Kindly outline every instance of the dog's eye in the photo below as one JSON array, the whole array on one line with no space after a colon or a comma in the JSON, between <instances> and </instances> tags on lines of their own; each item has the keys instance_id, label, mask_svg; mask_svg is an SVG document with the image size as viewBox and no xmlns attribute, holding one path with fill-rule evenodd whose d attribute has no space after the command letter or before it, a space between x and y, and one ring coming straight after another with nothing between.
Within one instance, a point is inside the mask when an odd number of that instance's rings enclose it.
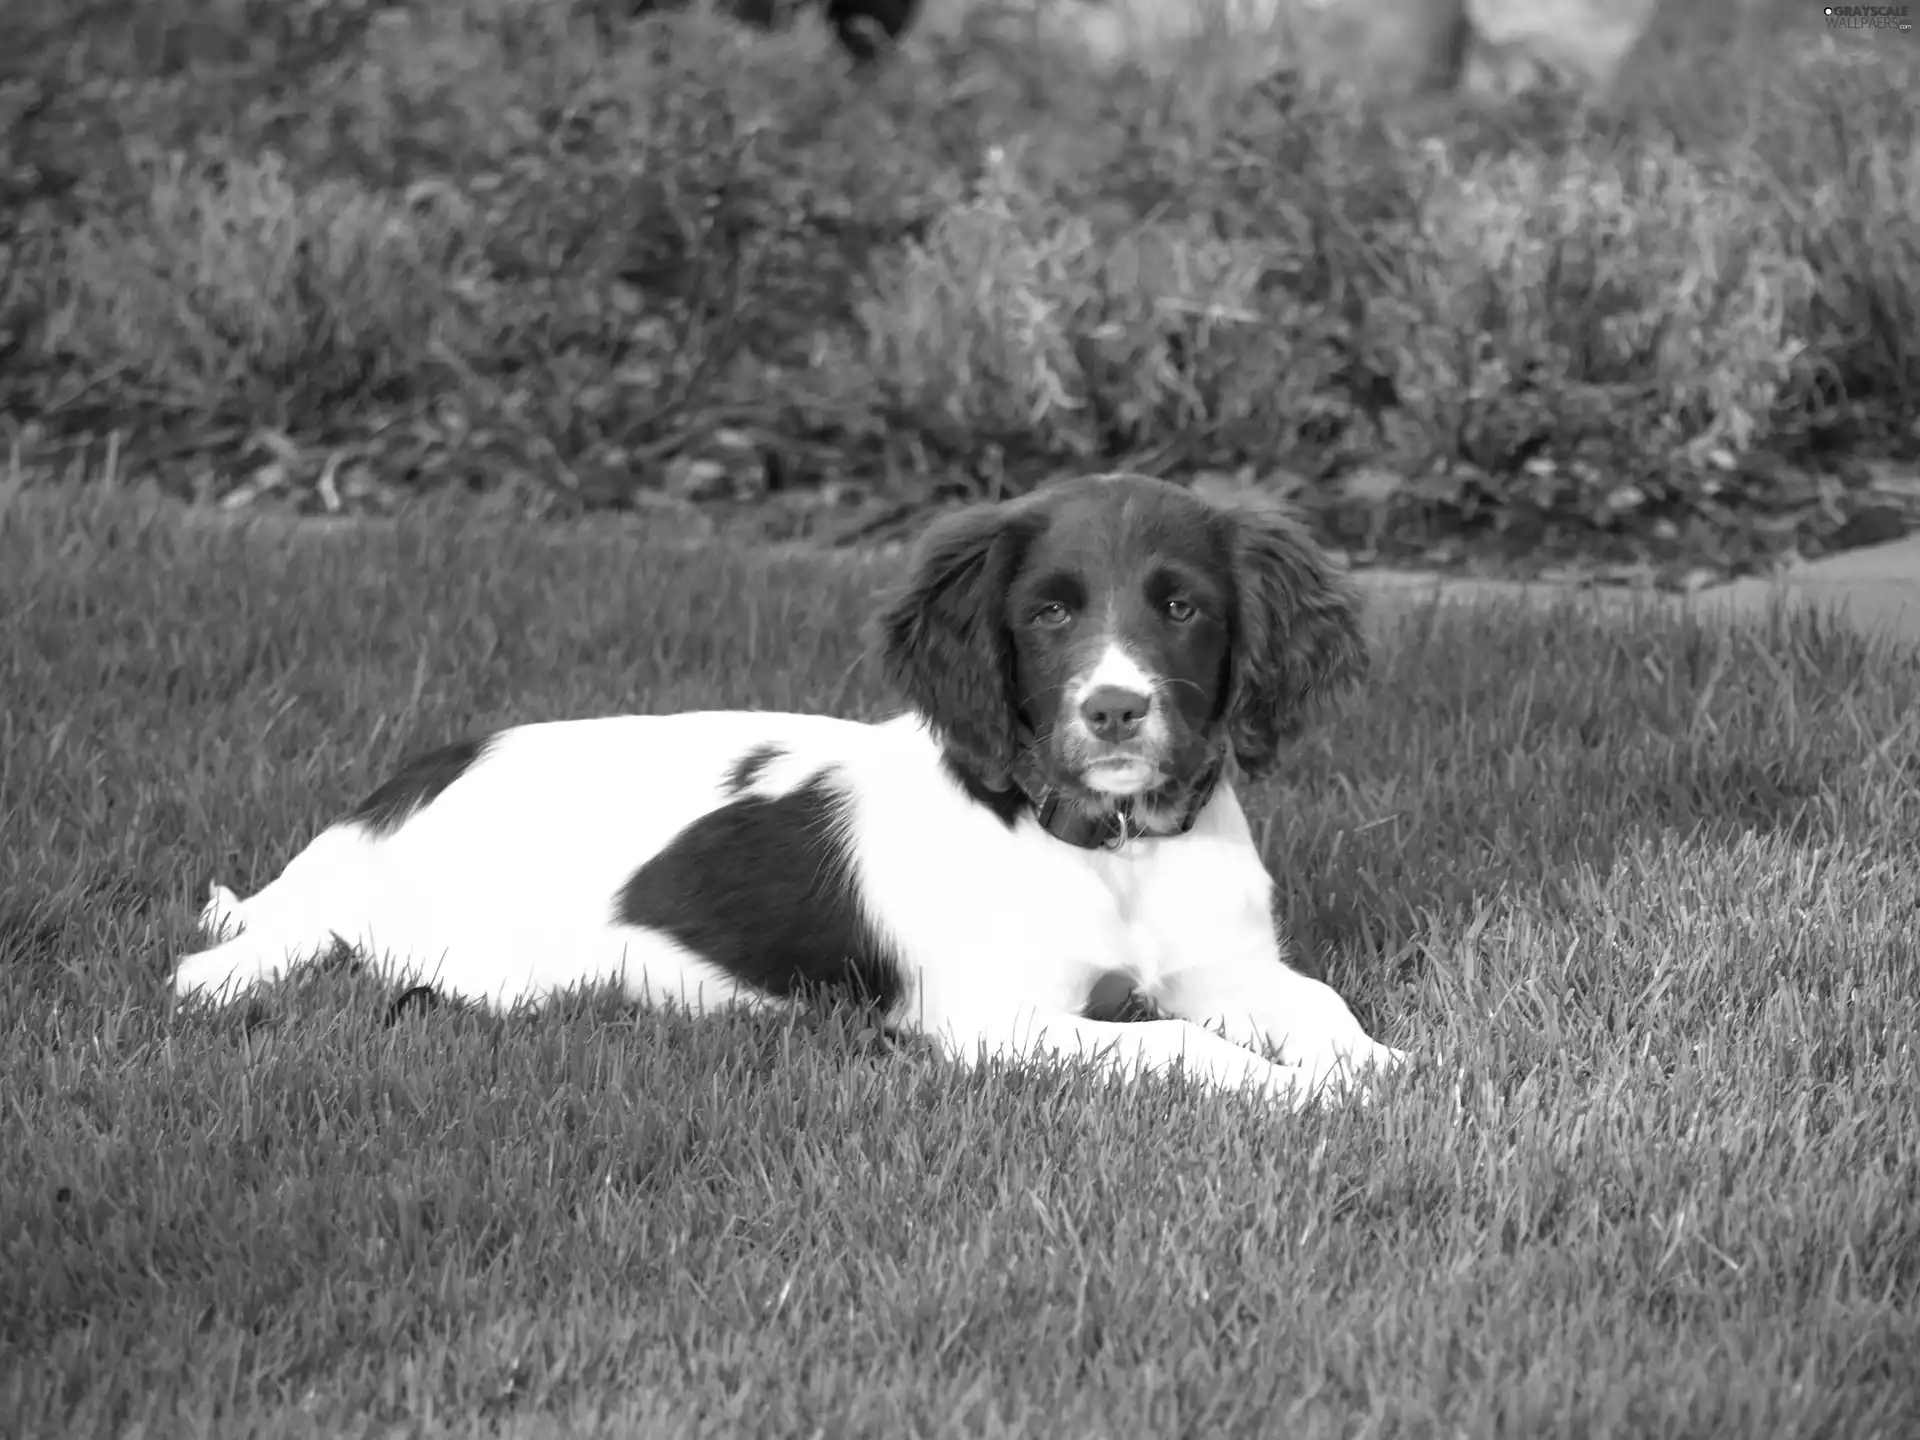
<instances>
[{"instance_id":1,"label":"dog's eye","mask_svg":"<svg viewBox=\"0 0 1920 1440\"><path fill-rule=\"evenodd\" d=\"M1058 602L1051 602L1038 608L1033 617L1035 623L1044 627L1056 628L1067 623L1071 617L1071 613L1065 604Z\"/></svg>"},{"instance_id":2,"label":"dog's eye","mask_svg":"<svg viewBox=\"0 0 1920 1440\"><path fill-rule=\"evenodd\" d=\"M1175 598L1167 601L1164 607L1167 617L1177 624L1185 624L1193 620L1198 613L1196 607L1187 601Z\"/></svg>"}]
</instances>

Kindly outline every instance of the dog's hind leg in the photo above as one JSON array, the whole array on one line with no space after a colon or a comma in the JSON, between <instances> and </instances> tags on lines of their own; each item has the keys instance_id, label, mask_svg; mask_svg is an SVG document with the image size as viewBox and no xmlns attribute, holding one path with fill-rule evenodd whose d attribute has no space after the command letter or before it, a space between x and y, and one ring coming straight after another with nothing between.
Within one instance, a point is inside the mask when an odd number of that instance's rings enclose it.
<instances>
[{"instance_id":1,"label":"dog's hind leg","mask_svg":"<svg viewBox=\"0 0 1920 1440\"><path fill-rule=\"evenodd\" d=\"M337 937L364 931L372 842L353 826L337 826L319 835L273 882L244 902L229 888L214 883L200 917L201 928L218 943L183 958L172 976L176 996L194 996L225 1004L331 951Z\"/></svg>"},{"instance_id":2,"label":"dog's hind leg","mask_svg":"<svg viewBox=\"0 0 1920 1440\"><path fill-rule=\"evenodd\" d=\"M255 986L275 979L287 970L313 957L300 953L302 947L260 931L248 930L230 940L184 957L171 978L175 993L182 998L193 997L221 1005L239 998Z\"/></svg>"},{"instance_id":3,"label":"dog's hind leg","mask_svg":"<svg viewBox=\"0 0 1920 1440\"><path fill-rule=\"evenodd\" d=\"M209 900L201 912L198 923L201 930L208 936L216 940L233 939L244 927L243 906L236 892L215 882L210 887Z\"/></svg>"}]
</instances>

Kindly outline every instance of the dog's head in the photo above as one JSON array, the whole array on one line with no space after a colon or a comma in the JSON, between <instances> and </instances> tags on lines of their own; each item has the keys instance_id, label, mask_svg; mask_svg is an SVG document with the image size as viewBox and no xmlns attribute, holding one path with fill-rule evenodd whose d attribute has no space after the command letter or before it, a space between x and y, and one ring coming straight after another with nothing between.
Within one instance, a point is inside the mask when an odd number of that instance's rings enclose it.
<instances>
[{"instance_id":1,"label":"dog's head","mask_svg":"<svg viewBox=\"0 0 1920 1440\"><path fill-rule=\"evenodd\" d=\"M992 791L1037 783L1099 814L1126 802L1150 826L1229 750L1251 778L1272 770L1281 744L1301 731L1316 702L1361 679L1368 665L1355 590L1285 509L1255 497L1215 503L1169 483L1119 474L1056 482L1008 504L970 509L936 523L922 543L909 582L882 616L881 649L888 678L930 722L961 772Z\"/></svg>"}]
</instances>

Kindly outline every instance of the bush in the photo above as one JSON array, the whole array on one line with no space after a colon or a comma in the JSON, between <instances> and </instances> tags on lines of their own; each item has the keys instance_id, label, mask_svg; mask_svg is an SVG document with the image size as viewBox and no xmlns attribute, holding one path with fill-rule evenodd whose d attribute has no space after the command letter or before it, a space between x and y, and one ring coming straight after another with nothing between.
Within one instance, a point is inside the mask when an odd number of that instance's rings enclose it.
<instances>
[{"instance_id":1,"label":"bush","mask_svg":"<svg viewBox=\"0 0 1920 1440\"><path fill-rule=\"evenodd\" d=\"M1920 379L1911 56L1783 47L1733 57L1716 84L1704 49L1647 61L1605 105L1549 90L1425 119L1363 102L1338 84L1281 73L1248 85L1228 54L1209 72L1201 44L1171 76L1082 64L1058 44L967 29L856 77L814 16L771 36L699 12L621 21L602 5L531 0L170 4L140 34L191 13L194 44L127 44L107 22L56 43L41 70L113 77L39 92L35 156L69 154L72 196L34 210L38 244L8 247L16 356L5 382L69 425L260 426L408 446L390 476L487 482L504 468L554 479L577 502L621 501L663 483L722 431L768 486L843 475L897 491L1020 486L1061 465L1290 471L1334 505L1358 465L1408 543L1520 511L1633 543L1736 523L1726 478L1762 455L1810 465L1837 448L1912 454ZM1815 546L1840 512L1824 497L1787 539ZM58 399L82 391L111 398L93 411Z\"/></svg>"},{"instance_id":2,"label":"bush","mask_svg":"<svg viewBox=\"0 0 1920 1440\"><path fill-rule=\"evenodd\" d=\"M95 220L75 229L66 252L67 299L52 338L92 372L119 371L122 382L165 407L270 418L278 428L321 429L333 410L409 401L441 345L463 350L476 328L460 288L480 284L472 259L447 217L431 206L410 206L339 179L297 187L277 157L205 167L175 155L155 169L146 210L127 221Z\"/></svg>"},{"instance_id":3,"label":"bush","mask_svg":"<svg viewBox=\"0 0 1920 1440\"><path fill-rule=\"evenodd\" d=\"M1515 155L1439 176L1426 219L1438 261L1422 285L1435 333L1472 339L1418 356L1432 364L1401 390L1421 396L1431 422L1456 438L1484 431L1491 420L1482 397L1523 399L1512 383L1524 373L1547 392L1552 430L1536 437L1521 417L1503 428L1515 437L1576 446L1597 426L1614 445L1649 462L1716 446L1743 452L1767 434L1790 389L1814 284L1811 270L1736 176L1713 174L1668 145L1597 156L1576 149L1557 162ZM1513 446L1464 456L1488 469L1504 468L1515 459Z\"/></svg>"}]
</instances>

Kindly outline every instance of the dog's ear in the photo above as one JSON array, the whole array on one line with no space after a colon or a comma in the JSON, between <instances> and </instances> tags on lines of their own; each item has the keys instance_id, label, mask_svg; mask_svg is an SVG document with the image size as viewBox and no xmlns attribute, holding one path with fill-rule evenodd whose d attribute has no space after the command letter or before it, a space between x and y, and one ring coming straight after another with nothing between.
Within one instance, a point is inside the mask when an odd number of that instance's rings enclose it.
<instances>
[{"instance_id":1,"label":"dog's ear","mask_svg":"<svg viewBox=\"0 0 1920 1440\"><path fill-rule=\"evenodd\" d=\"M880 616L879 643L887 681L930 721L956 759L992 788L1005 787L1017 752L1017 716L1012 693L1011 655L1004 611L1008 586L1031 533L1021 506L978 506L938 520L921 542L908 581Z\"/></svg>"},{"instance_id":2,"label":"dog's ear","mask_svg":"<svg viewBox=\"0 0 1920 1440\"><path fill-rule=\"evenodd\" d=\"M1225 526L1238 602L1225 719L1229 740L1242 771L1255 780L1272 771L1281 745L1301 734L1317 705L1364 679L1370 661L1362 629L1360 595L1352 580L1336 568L1299 521L1279 504L1249 496L1220 504L1220 520Z\"/></svg>"}]
</instances>

